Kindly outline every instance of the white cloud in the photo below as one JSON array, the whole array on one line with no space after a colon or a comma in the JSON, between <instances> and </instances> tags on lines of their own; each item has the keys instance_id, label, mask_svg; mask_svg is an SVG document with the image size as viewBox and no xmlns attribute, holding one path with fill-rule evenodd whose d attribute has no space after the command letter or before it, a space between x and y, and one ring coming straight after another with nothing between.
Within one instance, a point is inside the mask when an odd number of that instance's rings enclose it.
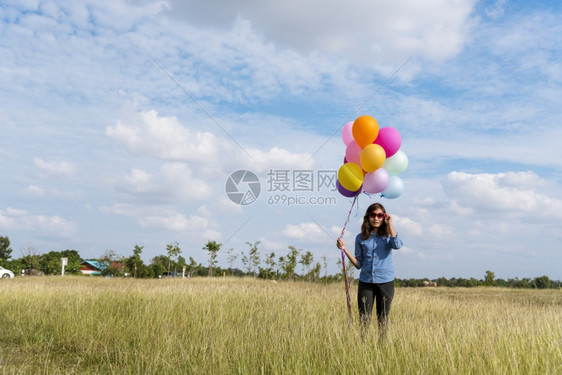
<instances>
[{"instance_id":1,"label":"white cloud","mask_svg":"<svg viewBox=\"0 0 562 375\"><path fill-rule=\"evenodd\" d=\"M67 177L73 175L75 171L75 168L73 163L66 161L45 161L42 159L37 157L33 159L35 167L39 169L41 175L57 177Z\"/></svg>"},{"instance_id":2,"label":"white cloud","mask_svg":"<svg viewBox=\"0 0 562 375\"><path fill-rule=\"evenodd\" d=\"M173 160L191 162L190 167L195 171L191 174L201 174L205 177L216 177L216 172L222 170L226 173L230 173L235 169L241 169L246 168L256 172L261 172L271 169L311 169L315 162L309 153L295 153L281 147L274 146L264 151L257 148L251 148L240 145L240 140L232 140L226 135L216 136L210 133L195 131L183 125L174 117L159 116L155 110L149 110L130 116L131 123L127 124L123 121L119 120L115 126L106 127L106 135L122 144L132 153L142 156L148 156L162 160ZM127 180L148 183L152 180L152 176L145 171L139 169L132 171ZM231 127L249 126L244 124L230 124ZM174 167L167 166L163 168L169 170ZM291 133L291 129L283 129L287 132ZM260 126L255 123L251 126ZM255 141L254 135L251 141Z\"/></svg>"},{"instance_id":3,"label":"white cloud","mask_svg":"<svg viewBox=\"0 0 562 375\"><path fill-rule=\"evenodd\" d=\"M492 215L495 211L518 217L527 216L547 218L549 217L562 218L562 200L550 197L539 193L535 190L537 186L545 183L533 172L512 172L493 174L471 174L460 172L450 172L443 182L443 189L448 196L456 201L458 205L463 207L466 214L471 211L481 214L485 212ZM461 214L464 210L457 210Z\"/></svg>"},{"instance_id":4,"label":"white cloud","mask_svg":"<svg viewBox=\"0 0 562 375\"><path fill-rule=\"evenodd\" d=\"M141 226L145 228L158 229L164 229L177 231L202 232L206 233L209 229L209 221L205 218L196 215L192 215L188 217L180 213L176 213L168 216L147 216L139 219Z\"/></svg>"},{"instance_id":5,"label":"white cloud","mask_svg":"<svg viewBox=\"0 0 562 375\"><path fill-rule=\"evenodd\" d=\"M254 149L248 150L253 159L250 163L250 167L257 172L262 172L271 169L296 170L301 170L312 169L315 163L310 154L306 153L292 153L287 150L278 147L274 147L265 152L260 150Z\"/></svg>"},{"instance_id":6,"label":"white cloud","mask_svg":"<svg viewBox=\"0 0 562 375\"><path fill-rule=\"evenodd\" d=\"M130 173L125 175L122 182L117 182L115 188L121 201L128 202L133 201L147 205L167 203L187 203L207 199L211 194L211 188L207 181L200 178L194 177L195 173L191 170L187 164L181 163L167 163L160 166L160 168L151 173L139 168L133 168Z\"/></svg>"},{"instance_id":7,"label":"white cloud","mask_svg":"<svg viewBox=\"0 0 562 375\"><path fill-rule=\"evenodd\" d=\"M423 230L421 224L411 219L406 217L402 217L394 214L392 216L394 221L396 225L400 229L401 237L405 234L417 235L421 235Z\"/></svg>"},{"instance_id":8,"label":"white cloud","mask_svg":"<svg viewBox=\"0 0 562 375\"><path fill-rule=\"evenodd\" d=\"M314 242L321 241L325 241L328 235L315 223L309 222L305 222L297 225L287 224L285 228L282 233L288 238L308 241Z\"/></svg>"},{"instance_id":9,"label":"white cloud","mask_svg":"<svg viewBox=\"0 0 562 375\"><path fill-rule=\"evenodd\" d=\"M138 118L124 121L119 120L115 126L106 127L106 135L126 146L129 151L135 154L150 156L163 159L190 161L207 161L216 157L218 139L212 133L193 131L181 125L176 117L159 117L155 110L139 113Z\"/></svg>"},{"instance_id":10,"label":"white cloud","mask_svg":"<svg viewBox=\"0 0 562 375\"><path fill-rule=\"evenodd\" d=\"M36 231L48 236L67 238L76 233L78 225L57 215L53 216L36 215L32 214L25 210L9 208L5 210L0 210L0 227L2 230L19 231Z\"/></svg>"},{"instance_id":11,"label":"white cloud","mask_svg":"<svg viewBox=\"0 0 562 375\"><path fill-rule=\"evenodd\" d=\"M448 225L438 224L433 224L429 226L429 232L433 237L437 238L441 238L448 237L452 236L455 232L454 228Z\"/></svg>"},{"instance_id":12,"label":"white cloud","mask_svg":"<svg viewBox=\"0 0 562 375\"><path fill-rule=\"evenodd\" d=\"M163 206L150 206L131 204L118 203L111 206L102 206L99 208L102 213L109 215L120 215L133 217L137 219L141 227L148 229L160 229L185 232L198 235L202 234L216 239L220 239L220 233L213 229L211 220L207 219L204 214L193 214L188 216L178 212L174 209Z\"/></svg>"},{"instance_id":13,"label":"white cloud","mask_svg":"<svg viewBox=\"0 0 562 375\"><path fill-rule=\"evenodd\" d=\"M29 185L27 189L26 190L29 194L37 196L43 196L45 195L45 191L43 188L33 185Z\"/></svg>"},{"instance_id":14,"label":"white cloud","mask_svg":"<svg viewBox=\"0 0 562 375\"><path fill-rule=\"evenodd\" d=\"M270 240L264 237L260 237L259 242L260 240L260 244L259 247L263 249L263 254L269 254L272 252L277 252L277 257L278 257L281 250L283 250L287 249L287 244L283 242Z\"/></svg>"},{"instance_id":15,"label":"white cloud","mask_svg":"<svg viewBox=\"0 0 562 375\"><path fill-rule=\"evenodd\" d=\"M147 172L143 170L134 168L135 169L132 169L130 174L126 176L126 181L132 186L138 189L143 188L146 184L151 182L152 178L152 176Z\"/></svg>"},{"instance_id":16,"label":"white cloud","mask_svg":"<svg viewBox=\"0 0 562 375\"><path fill-rule=\"evenodd\" d=\"M484 9L485 14L489 17L493 19L496 19L504 15L505 11L505 6L507 2L507 0L498 0L493 4Z\"/></svg>"},{"instance_id":17,"label":"white cloud","mask_svg":"<svg viewBox=\"0 0 562 375\"><path fill-rule=\"evenodd\" d=\"M305 52L318 51L339 56L351 57L361 61L385 60L390 61L406 54L417 53L432 59L443 59L456 55L461 49L467 36L474 0L460 0L454 1L434 0L421 3L414 0L391 3L381 0L375 1L367 0L351 1L337 0L327 3L321 0L302 1L290 0L281 3L271 2L239 1L235 3L225 1L209 3L203 0L186 3L176 0L172 0L170 12L177 18L199 25L205 25L222 29L229 28L241 19L250 21L254 28L281 47L289 46L294 49Z\"/></svg>"},{"instance_id":18,"label":"white cloud","mask_svg":"<svg viewBox=\"0 0 562 375\"><path fill-rule=\"evenodd\" d=\"M210 200L205 204L198 209L197 212L202 215L208 217L214 214L221 213L219 214L233 215L240 214L244 212L244 207L238 204L233 203L228 197L227 199L226 193L219 196L214 197L214 199Z\"/></svg>"}]
</instances>

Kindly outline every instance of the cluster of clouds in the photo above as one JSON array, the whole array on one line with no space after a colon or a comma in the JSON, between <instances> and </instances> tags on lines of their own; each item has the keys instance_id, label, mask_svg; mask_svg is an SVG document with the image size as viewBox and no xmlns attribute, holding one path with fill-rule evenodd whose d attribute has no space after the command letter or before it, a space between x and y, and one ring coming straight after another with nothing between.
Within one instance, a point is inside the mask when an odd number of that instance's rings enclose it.
<instances>
[{"instance_id":1,"label":"cluster of clouds","mask_svg":"<svg viewBox=\"0 0 562 375\"><path fill-rule=\"evenodd\" d=\"M338 168L344 153L337 130L356 109L374 114L382 125L400 129L412 164L404 178L407 189L404 197L388 203L402 235L410 240L401 255L441 261L462 259L467 248L456 244L473 241L492 229L510 244L509 235L519 242L527 225L548 236L549 245L561 239L554 228L562 222L558 149L562 133L554 124L560 121L561 98L562 64L554 58L559 52L560 26L552 15L539 11L506 17L509 10L504 0L481 6L473 0L433 0L422 3L411 0L392 5L383 0L283 2L178 0L131 2L125 1L7 1L0 7L2 38L0 52L6 58L0 65L0 85L9 88L0 98L7 106L0 114L14 145L0 145L0 154L6 159L5 173L17 176L9 190L14 200L0 202L0 230L72 239L97 224L93 220L130 218L135 224L123 224L123 236L134 236L140 227L146 240L158 245L165 238L231 240L233 246L256 237L268 248L278 250L293 242L312 249L318 256L340 233L339 221L350 203L341 197L334 207L281 208L268 206L263 201L250 209L234 205L224 195L224 181L235 169L249 169L263 176L271 169L302 170ZM366 203L361 203L348 227L347 241L356 232ZM24 167L18 155L22 147L29 156ZM251 220L248 212L261 211ZM120 245L134 239L117 239ZM88 214L68 214L79 209Z\"/></svg>"},{"instance_id":2,"label":"cluster of clouds","mask_svg":"<svg viewBox=\"0 0 562 375\"><path fill-rule=\"evenodd\" d=\"M57 215L53 216L35 215L25 210L17 209L8 207L4 210L0 209L0 227L5 231L15 231L24 230L32 232L38 232L49 237L56 237L69 238L77 233L77 228L76 224L58 216Z\"/></svg>"},{"instance_id":3,"label":"cluster of clouds","mask_svg":"<svg viewBox=\"0 0 562 375\"><path fill-rule=\"evenodd\" d=\"M536 189L547 184L545 180L540 178L535 172L528 171L526 172L512 172L492 174L485 173L479 174L471 174L460 172L452 172L448 174L443 184L444 191L458 207L465 208L457 210L456 214L463 215L484 214L497 216L501 215L505 218L511 217L524 220L547 219L562 220L562 200L539 193Z\"/></svg>"}]
</instances>

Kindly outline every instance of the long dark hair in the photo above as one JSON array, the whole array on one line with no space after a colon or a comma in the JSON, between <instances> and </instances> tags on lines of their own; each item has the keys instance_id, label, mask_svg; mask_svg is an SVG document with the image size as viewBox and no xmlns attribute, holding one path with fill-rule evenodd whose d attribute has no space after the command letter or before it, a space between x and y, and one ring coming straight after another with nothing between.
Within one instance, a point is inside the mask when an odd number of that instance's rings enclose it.
<instances>
[{"instance_id":1,"label":"long dark hair","mask_svg":"<svg viewBox=\"0 0 562 375\"><path fill-rule=\"evenodd\" d=\"M361 228L361 237L364 241L369 238L371 234L371 232L374 228L370 225L369 218L370 214L374 211L378 209L382 210L383 213L387 213L383 205L379 203L374 203L369 206L366 211ZM378 236L390 236L390 230L383 218L381 225L377 228L375 234Z\"/></svg>"}]
</instances>

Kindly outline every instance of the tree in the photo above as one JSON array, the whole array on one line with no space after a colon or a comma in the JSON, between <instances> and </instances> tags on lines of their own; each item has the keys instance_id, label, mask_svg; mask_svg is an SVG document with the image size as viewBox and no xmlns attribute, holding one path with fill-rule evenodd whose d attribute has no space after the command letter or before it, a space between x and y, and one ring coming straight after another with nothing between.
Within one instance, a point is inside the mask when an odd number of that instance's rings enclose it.
<instances>
[{"instance_id":1,"label":"tree","mask_svg":"<svg viewBox=\"0 0 562 375\"><path fill-rule=\"evenodd\" d=\"M149 266L151 267L153 271L154 277L160 277L166 270L166 269L162 264L158 263L154 263Z\"/></svg>"},{"instance_id":2,"label":"tree","mask_svg":"<svg viewBox=\"0 0 562 375\"><path fill-rule=\"evenodd\" d=\"M327 257L324 255L323 257L322 255L322 260L325 272L324 273L324 277L327 277L328 267L327 261Z\"/></svg>"},{"instance_id":3,"label":"tree","mask_svg":"<svg viewBox=\"0 0 562 375\"><path fill-rule=\"evenodd\" d=\"M236 254L234 248L230 248L227 252L227 261L231 270L234 268L234 264L239 254Z\"/></svg>"},{"instance_id":4,"label":"tree","mask_svg":"<svg viewBox=\"0 0 562 375\"><path fill-rule=\"evenodd\" d=\"M544 276L538 277L534 279L534 282L537 288L540 289L547 289L551 287L551 281L549 277L545 275Z\"/></svg>"},{"instance_id":5,"label":"tree","mask_svg":"<svg viewBox=\"0 0 562 375\"><path fill-rule=\"evenodd\" d=\"M24 262L24 266L27 268L33 269L39 266L40 260L40 255L38 255L37 250L32 244L28 243L26 248L22 250L22 257Z\"/></svg>"},{"instance_id":6,"label":"tree","mask_svg":"<svg viewBox=\"0 0 562 375\"><path fill-rule=\"evenodd\" d=\"M260 244L260 240L253 243L255 244L253 244L249 242L245 242L250 246L248 259L251 270L254 276L255 279L257 276L258 267L261 261L260 259L260 255L258 249L258 245Z\"/></svg>"},{"instance_id":7,"label":"tree","mask_svg":"<svg viewBox=\"0 0 562 375\"><path fill-rule=\"evenodd\" d=\"M243 267L246 271L247 275L251 273L251 264L249 258L246 254L242 253L240 254L242 255L241 259L243 266Z\"/></svg>"},{"instance_id":8,"label":"tree","mask_svg":"<svg viewBox=\"0 0 562 375\"><path fill-rule=\"evenodd\" d=\"M53 275L57 274L61 272L62 265L61 260L62 257L60 252L56 251L51 251L48 253L42 255L39 263L42 270L46 275Z\"/></svg>"},{"instance_id":9,"label":"tree","mask_svg":"<svg viewBox=\"0 0 562 375\"><path fill-rule=\"evenodd\" d=\"M299 252L292 244L289 248L290 252L283 259L282 268L284 272L285 277L289 279L289 280L293 280L295 275L295 269L297 264Z\"/></svg>"},{"instance_id":10,"label":"tree","mask_svg":"<svg viewBox=\"0 0 562 375\"><path fill-rule=\"evenodd\" d=\"M494 272L487 270L485 276L484 284L487 286L494 286L495 284L495 276Z\"/></svg>"},{"instance_id":11,"label":"tree","mask_svg":"<svg viewBox=\"0 0 562 375\"><path fill-rule=\"evenodd\" d=\"M273 271L276 265L275 257L275 253L273 252L271 252L266 258L265 262L268 267L266 270L267 278L269 278L273 277L274 272Z\"/></svg>"},{"instance_id":12,"label":"tree","mask_svg":"<svg viewBox=\"0 0 562 375\"><path fill-rule=\"evenodd\" d=\"M168 276L170 276L172 258L176 258L181 252L181 250L178 242L173 242L172 244L168 244L166 247L168 256Z\"/></svg>"},{"instance_id":13,"label":"tree","mask_svg":"<svg viewBox=\"0 0 562 375\"><path fill-rule=\"evenodd\" d=\"M307 253L301 254L301 258L299 262L302 266L303 272L303 276L305 273L305 268L307 272L307 274L310 273L310 265L312 264L313 260L313 254L309 251L305 252Z\"/></svg>"},{"instance_id":14,"label":"tree","mask_svg":"<svg viewBox=\"0 0 562 375\"><path fill-rule=\"evenodd\" d=\"M286 260L287 259L283 256L280 256L278 260L278 267L277 274L280 275L283 271L284 273L284 267Z\"/></svg>"},{"instance_id":15,"label":"tree","mask_svg":"<svg viewBox=\"0 0 562 375\"><path fill-rule=\"evenodd\" d=\"M168 263L168 257L165 255L159 255L152 258L151 263L154 264L158 264L165 268L163 272L167 271L166 270L166 267Z\"/></svg>"},{"instance_id":16,"label":"tree","mask_svg":"<svg viewBox=\"0 0 562 375\"><path fill-rule=\"evenodd\" d=\"M194 276L192 275L196 273L197 273L201 267L201 264L197 263L191 256L189 259L190 263L186 265L186 270L188 273L188 277Z\"/></svg>"},{"instance_id":17,"label":"tree","mask_svg":"<svg viewBox=\"0 0 562 375\"><path fill-rule=\"evenodd\" d=\"M215 241L208 241L202 249L207 251L209 256L209 276L213 276L213 268L216 264L216 258L222 244L220 244Z\"/></svg>"},{"instance_id":18,"label":"tree","mask_svg":"<svg viewBox=\"0 0 562 375\"><path fill-rule=\"evenodd\" d=\"M308 278L313 280L316 281L320 279L320 275L322 267L320 263L318 262L317 261L315 267L310 270L307 275Z\"/></svg>"},{"instance_id":19,"label":"tree","mask_svg":"<svg viewBox=\"0 0 562 375\"><path fill-rule=\"evenodd\" d=\"M137 277L138 264L139 264L141 260L140 255L144 246L135 245L133 252L132 260L133 266L133 277Z\"/></svg>"},{"instance_id":20,"label":"tree","mask_svg":"<svg viewBox=\"0 0 562 375\"><path fill-rule=\"evenodd\" d=\"M118 255L114 250L110 249L106 250L102 257L99 260L100 262L105 264L106 267L101 273L102 276L122 276L124 273L124 267L125 257Z\"/></svg>"},{"instance_id":21,"label":"tree","mask_svg":"<svg viewBox=\"0 0 562 375\"><path fill-rule=\"evenodd\" d=\"M11 257L12 250L10 246L10 241L8 236L0 236L0 263L2 263L8 261Z\"/></svg>"}]
</instances>

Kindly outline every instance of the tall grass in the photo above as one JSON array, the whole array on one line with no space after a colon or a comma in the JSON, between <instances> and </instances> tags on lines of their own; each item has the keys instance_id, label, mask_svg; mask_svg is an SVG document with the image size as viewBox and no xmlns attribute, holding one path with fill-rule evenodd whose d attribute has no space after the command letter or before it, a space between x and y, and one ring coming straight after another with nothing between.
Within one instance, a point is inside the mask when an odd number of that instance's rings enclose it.
<instances>
[{"instance_id":1,"label":"tall grass","mask_svg":"<svg viewBox=\"0 0 562 375\"><path fill-rule=\"evenodd\" d=\"M489 288L449 289L435 288L397 289L392 309L390 328L385 340L379 340L375 324L365 340L360 337L354 301L353 324L349 322L343 284L324 285L298 282L274 282L249 279L197 278L189 280L148 280L66 277L20 278L0 281L0 374L64 374L85 373L144 374L456 374L562 374L562 292L555 290L533 291Z\"/></svg>"}]
</instances>

